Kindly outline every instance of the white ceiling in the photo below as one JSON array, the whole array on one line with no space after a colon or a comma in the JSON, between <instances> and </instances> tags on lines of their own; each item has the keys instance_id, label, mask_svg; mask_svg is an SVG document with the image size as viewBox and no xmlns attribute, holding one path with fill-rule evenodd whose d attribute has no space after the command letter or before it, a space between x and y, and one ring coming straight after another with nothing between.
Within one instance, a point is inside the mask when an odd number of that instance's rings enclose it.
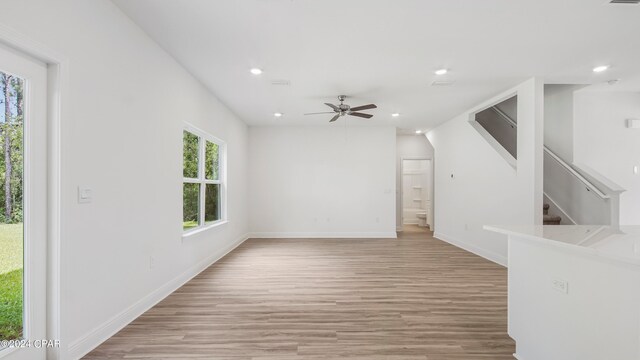
<instances>
[{"instance_id":1,"label":"white ceiling","mask_svg":"<svg viewBox=\"0 0 640 360\"><path fill-rule=\"evenodd\" d=\"M374 102L380 108L368 111L376 116L371 120L349 117L348 125L391 124L403 129L428 129L455 116L479 102L532 76L539 76L549 83L602 83L615 78L622 79L615 88L640 91L640 5L612 5L606 0L265 0L115 0L116 4L249 125L325 125L331 116L302 116L307 112L327 111L323 102L335 102L338 94L350 95L348 103L353 106ZM455 80L454 86L430 87L433 80ZM594 74L591 68L601 64L611 64L612 68L604 73ZM443 67L452 69L448 75L437 77L432 72ZM264 68L264 75L250 75L249 68ZM272 80L289 80L290 86L272 85ZM274 119L273 112L283 112L285 116ZM398 119L390 117L395 111L402 114Z\"/></svg>"}]
</instances>

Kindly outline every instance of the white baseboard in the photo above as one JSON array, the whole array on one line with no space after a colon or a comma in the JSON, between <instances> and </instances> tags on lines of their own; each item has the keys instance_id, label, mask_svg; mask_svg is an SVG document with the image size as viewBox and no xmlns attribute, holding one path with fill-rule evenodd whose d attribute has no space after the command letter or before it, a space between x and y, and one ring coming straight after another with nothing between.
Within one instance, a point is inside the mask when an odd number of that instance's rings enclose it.
<instances>
[{"instance_id":1,"label":"white baseboard","mask_svg":"<svg viewBox=\"0 0 640 360\"><path fill-rule=\"evenodd\" d=\"M68 358L73 359L79 359L108 339L134 320L168 296L201 272L235 249L250 237L246 234L237 239L229 246L221 252L219 252L201 261L161 287L154 291L131 306L94 329L84 336L74 341L69 345L68 352Z\"/></svg>"},{"instance_id":2,"label":"white baseboard","mask_svg":"<svg viewBox=\"0 0 640 360\"><path fill-rule=\"evenodd\" d=\"M434 237L438 239L446 242L467 251L491 261L505 267L507 267L508 262L507 257L497 253L483 249L473 244L450 237L441 233L434 233Z\"/></svg>"},{"instance_id":3,"label":"white baseboard","mask_svg":"<svg viewBox=\"0 0 640 360\"><path fill-rule=\"evenodd\" d=\"M526 360L525 358L520 355L516 353L514 353L513 356L515 359L520 360Z\"/></svg>"},{"instance_id":4,"label":"white baseboard","mask_svg":"<svg viewBox=\"0 0 640 360\"><path fill-rule=\"evenodd\" d=\"M248 234L250 238L298 238L302 239L309 238L329 238L333 239L338 238L348 238L352 239L365 238L397 238L396 231L392 232L256 232Z\"/></svg>"}]
</instances>

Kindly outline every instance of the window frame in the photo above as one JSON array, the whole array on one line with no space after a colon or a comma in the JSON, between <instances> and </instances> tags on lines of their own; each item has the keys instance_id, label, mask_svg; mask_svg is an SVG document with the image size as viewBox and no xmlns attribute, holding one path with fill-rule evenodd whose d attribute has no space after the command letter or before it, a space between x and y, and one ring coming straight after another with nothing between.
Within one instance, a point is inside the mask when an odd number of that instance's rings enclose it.
<instances>
[{"instance_id":1,"label":"window frame","mask_svg":"<svg viewBox=\"0 0 640 360\"><path fill-rule=\"evenodd\" d=\"M199 184L198 216L199 224L198 226L183 231L183 238L227 223L227 187L226 183L227 163L227 146L226 142L186 122L182 129L181 137L182 139L182 151L184 151L184 130L198 137L198 172L196 178L184 177L184 153L182 155L182 166L181 170L182 174L183 208L184 206L184 184ZM220 219L209 223L205 223L206 184L215 184L219 185L219 203ZM206 158L206 141L216 144L218 147L218 180L206 179L206 170L205 166ZM184 224L184 215L182 212L181 219L181 224Z\"/></svg>"}]
</instances>

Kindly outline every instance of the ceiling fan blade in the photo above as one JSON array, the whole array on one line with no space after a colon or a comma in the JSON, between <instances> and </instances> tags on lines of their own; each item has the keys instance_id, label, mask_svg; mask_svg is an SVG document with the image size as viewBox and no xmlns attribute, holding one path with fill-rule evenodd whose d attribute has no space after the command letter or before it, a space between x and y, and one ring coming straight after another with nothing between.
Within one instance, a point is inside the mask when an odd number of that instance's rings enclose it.
<instances>
[{"instance_id":1,"label":"ceiling fan blade","mask_svg":"<svg viewBox=\"0 0 640 360\"><path fill-rule=\"evenodd\" d=\"M373 117L373 115L361 113L356 112L352 112L348 115L359 117L366 118L368 119Z\"/></svg>"},{"instance_id":2,"label":"ceiling fan blade","mask_svg":"<svg viewBox=\"0 0 640 360\"><path fill-rule=\"evenodd\" d=\"M337 120L340 116L340 114L336 114L330 121L331 122L333 122Z\"/></svg>"},{"instance_id":3,"label":"ceiling fan blade","mask_svg":"<svg viewBox=\"0 0 640 360\"><path fill-rule=\"evenodd\" d=\"M328 103L326 103L324 104L332 108L335 112L339 112L340 111L339 107L338 107L335 105Z\"/></svg>"},{"instance_id":4,"label":"ceiling fan blade","mask_svg":"<svg viewBox=\"0 0 640 360\"><path fill-rule=\"evenodd\" d=\"M353 107L349 110L354 111L359 111L363 110L374 109L378 107L374 104L367 104L369 105L365 105L356 107Z\"/></svg>"},{"instance_id":5,"label":"ceiling fan blade","mask_svg":"<svg viewBox=\"0 0 640 360\"><path fill-rule=\"evenodd\" d=\"M330 112L322 112L308 113L303 114L305 115L310 115L325 114L332 114L336 113L332 111Z\"/></svg>"}]
</instances>

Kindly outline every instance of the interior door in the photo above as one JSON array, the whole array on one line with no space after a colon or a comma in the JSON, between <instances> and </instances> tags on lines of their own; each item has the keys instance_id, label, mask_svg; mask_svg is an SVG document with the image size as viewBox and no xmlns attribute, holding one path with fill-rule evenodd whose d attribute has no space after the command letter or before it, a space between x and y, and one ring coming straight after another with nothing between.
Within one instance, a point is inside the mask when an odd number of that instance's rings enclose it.
<instances>
[{"instance_id":1,"label":"interior door","mask_svg":"<svg viewBox=\"0 0 640 360\"><path fill-rule=\"evenodd\" d=\"M46 120L47 96L47 68L45 64L8 47L0 45L0 179L0 239L5 247L11 244L11 251L3 251L0 260L0 294L2 301L0 305L0 360L45 359L47 347L58 346L53 342L42 341L46 338L46 259L47 237L47 124Z\"/></svg>"}]
</instances>

